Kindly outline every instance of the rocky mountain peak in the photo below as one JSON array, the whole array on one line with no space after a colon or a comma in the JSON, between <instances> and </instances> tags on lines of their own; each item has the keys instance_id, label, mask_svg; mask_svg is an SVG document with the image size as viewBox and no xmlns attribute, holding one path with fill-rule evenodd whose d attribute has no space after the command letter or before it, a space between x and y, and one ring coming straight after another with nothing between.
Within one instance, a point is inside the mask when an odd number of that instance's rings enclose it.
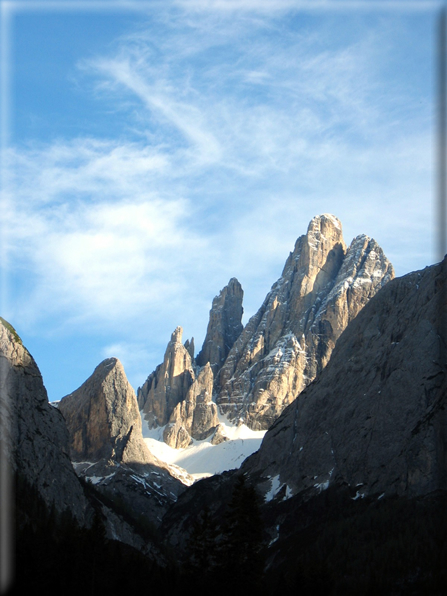
<instances>
[{"instance_id":1,"label":"rocky mountain peak","mask_svg":"<svg viewBox=\"0 0 447 596\"><path fill-rule=\"evenodd\" d=\"M318 493L337 482L348 485L357 491L357 496L403 494L410 496L423 495L447 487L446 455L447 449L447 422L445 414L446 386L446 370L445 351L447 330L441 314L447 309L446 294L447 258L443 262L393 280L370 300L339 338L327 367L284 412L266 434L260 451L246 462L245 471L261 473L264 479L275 479L278 495L281 488L290 496L304 490ZM377 243L364 237L356 237L355 246L370 246L370 252L377 252L358 271L379 271L374 265L380 258ZM273 480L266 480L265 486L269 491Z\"/></svg>"},{"instance_id":2,"label":"rocky mountain peak","mask_svg":"<svg viewBox=\"0 0 447 596\"><path fill-rule=\"evenodd\" d=\"M177 343L181 343L182 341L183 329L181 326L177 326L171 336L171 342L176 344Z\"/></svg>"},{"instance_id":3,"label":"rocky mountain peak","mask_svg":"<svg viewBox=\"0 0 447 596\"><path fill-rule=\"evenodd\" d=\"M73 393L63 398L59 403L59 409L65 418L70 434L70 453L73 461L94 461L111 459L118 462L132 461L142 463L149 463L155 461L142 440L141 427L141 420L135 394L127 379L121 362L116 358L108 358L100 363L89 378Z\"/></svg>"},{"instance_id":4,"label":"rocky mountain peak","mask_svg":"<svg viewBox=\"0 0 447 596\"><path fill-rule=\"evenodd\" d=\"M393 268L376 242L364 235L356 237L347 250L343 239L341 223L334 215L325 214L313 218L305 235L299 237L285 264L282 275L272 288L258 312L252 317L235 343L219 373L217 386L219 393L217 401L222 411L235 421L243 421L255 430L267 429L326 364L338 337L347 325L374 294L394 276Z\"/></svg>"},{"instance_id":5,"label":"rocky mountain peak","mask_svg":"<svg viewBox=\"0 0 447 596\"><path fill-rule=\"evenodd\" d=\"M212 434L217 428L219 424L217 406L212 400L213 390L213 373L210 363L207 363L200 371L190 387L184 400L177 405L170 417L169 423L165 428L163 435L164 441L169 445L176 448L186 447L192 442L192 438L199 440L203 440Z\"/></svg>"},{"instance_id":6,"label":"rocky mountain peak","mask_svg":"<svg viewBox=\"0 0 447 596\"><path fill-rule=\"evenodd\" d=\"M196 361L199 366L203 366L209 362L215 376L225 361L225 360L231 348L243 329L242 321L243 309L242 305L243 299L243 290L241 285L236 278L231 278L229 282L220 292L218 296L213 299L206 336L201 351L198 355Z\"/></svg>"},{"instance_id":7,"label":"rocky mountain peak","mask_svg":"<svg viewBox=\"0 0 447 596\"><path fill-rule=\"evenodd\" d=\"M188 391L195 378L195 374L193 366L193 358L191 354L191 343L183 345L182 340L183 330L179 325L172 334L166 349L163 362L151 373L142 387L138 389L138 405L150 428L167 425L176 406L185 399Z\"/></svg>"},{"instance_id":8,"label":"rocky mountain peak","mask_svg":"<svg viewBox=\"0 0 447 596\"><path fill-rule=\"evenodd\" d=\"M356 237L347 249L343 236L341 223L333 214L321 214L312 219L305 234L299 237L283 268L282 275L272 287L260 308L244 328L241 323L243 292L241 284L233 277L213 300L205 340L195 362L189 343L181 344L181 327L175 330L168 345L163 363L149 377L138 393L139 404L150 427L165 426L164 440L175 447L188 445L191 439L208 432L215 423L214 406L207 406L207 421L200 433L194 431L192 410L197 407L196 397L187 394L193 384L197 392L197 369L209 364L213 376L215 400L221 411L234 423L244 422L254 430L266 430L282 412L327 364L337 339L348 324L379 289L394 277L394 271L379 245L372 239L363 234Z\"/></svg>"}]
</instances>

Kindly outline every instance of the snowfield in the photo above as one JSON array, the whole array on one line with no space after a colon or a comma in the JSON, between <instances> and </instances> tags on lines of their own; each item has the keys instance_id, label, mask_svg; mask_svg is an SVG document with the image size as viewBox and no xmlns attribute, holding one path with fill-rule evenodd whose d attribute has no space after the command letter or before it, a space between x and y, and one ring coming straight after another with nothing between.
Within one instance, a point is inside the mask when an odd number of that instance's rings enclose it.
<instances>
[{"instance_id":1,"label":"snowfield","mask_svg":"<svg viewBox=\"0 0 447 596\"><path fill-rule=\"evenodd\" d=\"M210 438L202 441L193 440L192 445L182 449L175 449L168 446L162 439L164 427L160 427L156 429L149 429L146 421L142 417L142 428L144 441L153 455L166 463L176 465L186 470L189 474L198 479L220 473L227 470L238 468L247 457L259 449L266 431L253 431L245 425L236 426L228 422L227 418L220 414L219 419L221 424L225 427L225 434L231 439L218 445L211 445Z\"/></svg>"}]
</instances>

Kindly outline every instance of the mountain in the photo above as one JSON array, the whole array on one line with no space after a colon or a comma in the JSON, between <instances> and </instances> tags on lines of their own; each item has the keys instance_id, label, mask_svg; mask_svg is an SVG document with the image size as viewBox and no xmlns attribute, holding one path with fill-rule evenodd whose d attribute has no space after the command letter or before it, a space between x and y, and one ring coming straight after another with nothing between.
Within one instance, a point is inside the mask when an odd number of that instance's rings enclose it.
<instances>
[{"instance_id":1,"label":"mountain","mask_svg":"<svg viewBox=\"0 0 447 596\"><path fill-rule=\"evenodd\" d=\"M13 528L18 543L17 556L18 577L23 565L36 576L36 584L49 566L55 571L51 563L40 559L41 541L57 560L61 542L69 549L86 549L83 540L101 543L101 548L108 552L108 544L113 541L144 554L156 566L167 566L167 560L153 534L146 529L156 523L186 485L168 473L166 465L152 457L141 438L141 422L134 393L128 384L121 365L113 358L98 367L84 389L91 391L89 404L82 392L65 401L62 410L50 404L39 368L14 328L0 317L0 428L2 508L1 524L2 538L2 591L5 584L5 546L13 547ZM111 406L109 419L114 432L108 437L104 430L104 411L96 399L96 414L103 424L90 425L89 433L80 433L84 441L74 441L62 413L77 410L70 402L78 398L84 409L79 410L77 420L89 411L91 423L94 418L94 388L103 390L103 405ZM70 458L79 459L85 456L98 458L101 453L106 457L93 463L81 464L77 474ZM119 389L114 400L107 399L105 387ZM179 477L192 481L184 471L178 470ZM32 583L32 574L19 580ZM103 446L93 437L97 431ZM69 562L59 561L63 569ZM75 448L82 447L77 458ZM141 521L141 514L145 515L145 526ZM62 593L70 593L61 586ZM110 547L122 552L120 547Z\"/></svg>"},{"instance_id":2,"label":"mountain","mask_svg":"<svg viewBox=\"0 0 447 596\"><path fill-rule=\"evenodd\" d=\"M346 249L340 221L332 215L325 214L312 219L306 233L297 240L293 251L286 262L281 276L266 297L260 309L249 321L230 351L218 377L217 384L218 396L216 401L222 411L234 422L242 421L251 428L261 430L269 428L287 405L291 403L327 364L338 337L365 305L395 275L392 266L377 243L364 235L357 236Z\"/></svg>"},{"instance_id":3,"label":"mountain","mask_svg":"<svg viewBox=\"0 0 447 596\"><path fill-rule=\"evenodd\" d=\"M0 317L0 430L1 512L0 593L10 596L43 591L46 595L63 594L69 596L84 593L122 594L126 589L139 593L149 585L156 590L172 589L173 572L160 541L148 523L133 517L117 498L108 498L96 490L92 483L84 482L77 475L70 460L70 437L61 411L50 405L39 368L14 328Z\"/></svg>"},{"instance_id":4,"label":"mountain","mask_svg":"<svg viewBox=\"0 0 447 596\"><path fill-rule=\"evenodd\" d=\"M191 444L193 439L200 440L213 436L215 443L224 440L219 423L217 407L213 400L214 380L234 342L242 331L242 309L243 290L237 279L232 278L229 282L213 300L206 336L201 350L196 359L194 357L194 344L193 339L182 344L183 329L178 326L173 333L165 353L163 363L159 365L137 392L139 408L149 428L165 427L163 437L165 442L171 447L184 448Z\"/></svg>"},{"instance_id":5,"label":"mountain","mask_svg":"<svg viewBox=\"0 0 447 596\"><path fill-rule=\"evenodd\" d=\"M232 278L229 282L213 300L210 312L208 326L206 335L201 352L197 355L196 362L198 366L202 367L209 363L215 376L224 363L230 350L241 333L243 329L242 321L243 311L242 303L243 301L243 293L242 286L236 278Z\"/></svg>"},{"instance_id":6,"label":"mountain","mask_svg":"<svg viewBox=\"0 0 447 596\"><path fill-rule=\"evenodd\" d=\"M364 235L356 236L347 249L344 241L340 221L332 215L325 214L312 218L305 235L299 237L286 262L281 276L268 294L259 310L243 328L241 321L243 289L234 277L213 301L203 348L195 360L190 342L183 343L181 326L175 330L167 347L163 361L137 391L140 410L150 428L164 427L164 442L175 448L188 447L193 439L202 440L210 436L216 442L225 438L223 427L219 427L218 410L233 424L245 424L252 430L265 430L273 424L286 406L290 404L327 364L338 337L371 298L394 277L393 268L376 241Z\"/></svg>"},{"instance_id":7,"label":"mountain","mask_svg":"<svg viewBox=\"0 0 447 596\"><path fill-rule=\"evenodd\" d=\"M190 524L204 507L208 508L209 524L215 523L217 533L224 531L221 521L230 504L239 478L254 489L259 499L264 525L264 551L270 571L278 581L281 569L297 582L298 571L310 582L306 565L320 570L325 593L348 593L354 581L358 593L395 593L386 582L400 580L403 593L440 594L445 583L445 551L439 545L445 536L447 492L447 419L446 415L447 331L447 258L441 263L390 281L363 308L340 336L327 365L267 431L259 451L247 458L240 469L204 480L192 486L164 517L163 528L170 542L186 560ZM389 556L402 557L400 569L389 567ZM385 592L376 583L379 579L388 586ZM418 581L425 587L417 591ZM417 564L421 572L414 575Z\"/></svg>"},{"instance_id":8,"label":"mountain","mask_svg":"<svg viewBox=\"0 0 447 596\"><path fill-rule=\"evenodd\" d=\"M72 461L95 461L112 459L119 463L154 463L155 459L150 453L143 440L141 432L141 420L134 392L127 379L121 362L115 358L109 358L100 363L89 378L82 386L59 402L58 407L62 413L70 432L70 452Z\"/></svg>"},{"instance_id":9,"label":"mountain","mask_svg":"<svg viewBox=\"0 0 447 596\"><path fill-rule=\"evenodd\" d=\"M30 485L34 487L47 507L54 508L56 512L61 513L68 510L80 525L88 524L89 506L69 457L69 435L61 413L49 404L46 390L37 364L12 326L0 317L0 383L1 431L2 463L8 462L12 474L24 479Z\"/></svg>"},{"instance_id":10,"label":"mountain","mask_svg":"<svg viewBox=\"0 0 447 596\"><path fill-rule=\"evenodd\" d=\"M73 594L83 591L120 594L125 590L195 591L207 589L216 594L255 592L259 594L428 594L437 596L446 592L447 462L446 374L447 370L447 258L441 263L384 283L339 334L329 360L268 429L259 450L246 459L241 467L185 486L173 477L170 468L159 464L142 442L136 398L117 359L106 359L79 389L60 401L61 411L49 404L39 369L12 326L0 320L1 448L17 478L18 593L44 588L46 593ZM200 368L193 362L192 341L184 345L177 330L169 353L181 372L192 370L195 377L177 386L186 390L184 399L173 406L172 413L191 403L192 412L208 402L213 374L210 361ZM366 269L382 261L364 247L373 243L364 239L357 244L363 246ZM352 294L344 282L333 295ZM317 320L330 311L328 299ZM352 293L370 284L360 281ZM187 409L181 420L192 420ZM178 493L169 495L170 487L178 487ZM79 477L70 462L71 452ZM175 365L163 369L169 374Z\"/></svg>"},{"instance_id":11,"label":"mountain","mask_svg":"<svg viewBox=\"0 0 447 596\"><path fill-rule=\"evenodd\" d=\"M147 521L155 525L159 523L165 511L193 479L184 471L174 466L169 466L152 455L143 439L141 419L135 393L128 381L121 363L117 358L108 358L98 365L91 376L73 393L61 399L58 406L64 417L70 436L70 453L78 475L93 482L97 490L107 496L120 499L135 516L144 515Z\"/></svg>"},{"instance_id":12,"label":"mountain","mask_svg":"<svg viewBox=\"0 0 447 596\"><path fill-rule=\"evenodd\" d=\"M281 416L266 434L260 450L243 465L244 472L264 478L265 491L284 498L303 491L318 492L333 484L345 484L356 489L359 497L372 494L419 496L441 489L447 490L446 346L447 338L445 322L447 261L389 282L366 306L340 337L328 364L318 377Z\"/></svg>"}]
</instances>

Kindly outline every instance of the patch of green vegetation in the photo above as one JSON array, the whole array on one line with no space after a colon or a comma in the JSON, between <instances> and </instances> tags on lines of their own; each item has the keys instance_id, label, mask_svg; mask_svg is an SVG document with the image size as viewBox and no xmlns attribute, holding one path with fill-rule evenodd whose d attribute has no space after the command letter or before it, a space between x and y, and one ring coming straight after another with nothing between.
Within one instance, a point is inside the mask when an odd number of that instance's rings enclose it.
<instances>
[{"instance_id":1,"label":"patch of green vegetation","mask_svg":"<svg viewBox=\"0 0 447 596\"><path fill-rule=\"evenodd\" d=\"M13 336L16 342L22 344L22 340L21 339L12 325L6 321L3 317L0 317L0 321Z\"/></svg>"}]
</instances>

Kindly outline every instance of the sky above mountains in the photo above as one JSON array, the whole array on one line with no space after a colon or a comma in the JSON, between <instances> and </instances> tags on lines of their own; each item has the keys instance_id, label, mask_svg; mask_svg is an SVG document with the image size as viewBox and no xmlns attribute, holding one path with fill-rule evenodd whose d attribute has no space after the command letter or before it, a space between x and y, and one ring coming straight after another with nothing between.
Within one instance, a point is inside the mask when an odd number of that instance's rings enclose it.
<instances>
[{"instance_id":1,"label":"sky above mountains","mask_svg":"<svg viewBox=\"0 0 447 596\"><path fill-rule=\"evenodd\" d=\"M40 366L51 401L74 391L105 357L119 357L135 390L162 359L166 345L177 324L184 328L184 341L194 335L198 352L204 339L212 298L235 276L244 287L244 323L253 315L282 270L286 258L314 215L331 212L341 220L346 244L362 232L376 239L400 275L436 262L436 2L329 2L310 9L307 2L209 1L113 3L103 2L2 2L2 316L13 324Z\"/></svg>"}]
</instances>

